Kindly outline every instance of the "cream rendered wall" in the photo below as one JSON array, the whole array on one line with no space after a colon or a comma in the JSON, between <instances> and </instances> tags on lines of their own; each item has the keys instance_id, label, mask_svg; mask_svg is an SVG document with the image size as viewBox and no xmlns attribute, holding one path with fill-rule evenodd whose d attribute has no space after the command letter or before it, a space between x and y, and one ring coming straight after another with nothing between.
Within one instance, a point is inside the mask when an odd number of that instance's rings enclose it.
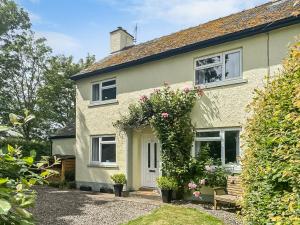
<instances>
[{"instance_id":1,"label":"cream rendered wall","mask_svg":"<svg viewBox=\"0 0 300 225\"><path fill-rule=\"evenodd\" d=\"M272 73L277 71L282 60L285 57L288 50L288 45L294 41L294 37L300 34L300 24L270 32L269 39L267 34L262 34L228 43L207 48L125 69L118 71L88 78L77 81L76 96L76 132L76 144L77 148L76 157L76 180L80 181L106 183L111 183L109 176L114 173L126 172L126 139L124 134L118 132L111 124L119 118L121 114L125 114L128 110L128 105L133 102L137 101L141 95L151 93L153 89L161 87L164 81L170 83L174 88L178 87L182 88L188 86L192 87L194 80L194 59L199 57L221 52L241 48L242 50L242 69L244 82L237 84L205 89L205 94L196 105L192 114L192 118L197 128L226 127L240 127L244 124L247 117L245 110L246 105L251 101L253 94L253 90L262 86L264 77L268 72L268 63ZM99 135L102 134L116 134L117 148L117 168L111 168L89 167L90 147L90 135ZM91 83L97 81L114 77L117 79L117 97L118 103L108 105L94 106L90 106ZM135 131L133 134L133 186L136 190L140 185L140 164L141 132ZM267 55L267 46L268 38L270 44L269 48L270 56L269 61Z\"/></svg>"},{"instance_id":2,"label":"cream rendered wall","mask_svg":"<svg viewBox=\"0 0 300 225\"><path fill-rule=\"evenodd\" d=\"M74 138L65 138L61 139L52 139L52 155L60 154L61 155L75 155L76 139Z\"/></svg>"}]
</instances>

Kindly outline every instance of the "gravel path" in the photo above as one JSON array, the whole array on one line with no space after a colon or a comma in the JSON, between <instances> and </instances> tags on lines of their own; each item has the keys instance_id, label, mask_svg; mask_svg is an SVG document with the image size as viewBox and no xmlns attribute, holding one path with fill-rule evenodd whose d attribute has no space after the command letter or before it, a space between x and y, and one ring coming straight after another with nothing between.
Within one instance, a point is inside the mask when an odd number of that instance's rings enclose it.
<instances>
[{"instance_id":1,"label":"gravel path","mask_svg":"<svg viewBox=\"0 0 300 225\"><path fill-rule=\"evenodd\" d=\"M140 216L148 213L154 209L159 207L160 203L149 200L129 198L116 198L111 194L94 193L75 190L64 190L47 187L39 187L35 189L38 191L38 200L35 208L31 210L38 221L38 225L111 225L120 224L136 218Z\"/></svg>"},{"instance_id":2,"label":"gravel path","mask_svg":"<svg viewBox=\"0 0 300 225\"><path fill-rule=\"evenodd\" d=\"M36 207L31 210L38 222L37 225L112 225L121 224L138 217L149 213L153 210L159 207L162 203L158 201L132 197L128 198L117 198L113 195L96 192L85 192L77 190L65 190L48 187L37 187L36 189L38 193ZM186 207L198 208L200 211L204 211L222 220L229 225L240 225L242 224L235 213L229 211L219 210L213 210L211 205L194 204L184 201L175 201L173 205L180 205Z\"/></svg>"}]
</instances>

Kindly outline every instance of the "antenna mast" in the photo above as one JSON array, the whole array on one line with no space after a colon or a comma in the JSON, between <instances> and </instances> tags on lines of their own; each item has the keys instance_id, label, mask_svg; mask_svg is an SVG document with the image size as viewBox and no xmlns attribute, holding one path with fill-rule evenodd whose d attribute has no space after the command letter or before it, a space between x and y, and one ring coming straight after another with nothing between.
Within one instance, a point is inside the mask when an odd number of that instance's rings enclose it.
<instances>
[{"instance_id":1,"label":"antenna mast","mask_svg":"<svg viewBox=\"0 0 300 225\"><path fill-rule=\"evenodd\" d=\"M134 28L134 43L137 43L137 37L138 27L137 22Z\"/></svg>"}]
</instances>

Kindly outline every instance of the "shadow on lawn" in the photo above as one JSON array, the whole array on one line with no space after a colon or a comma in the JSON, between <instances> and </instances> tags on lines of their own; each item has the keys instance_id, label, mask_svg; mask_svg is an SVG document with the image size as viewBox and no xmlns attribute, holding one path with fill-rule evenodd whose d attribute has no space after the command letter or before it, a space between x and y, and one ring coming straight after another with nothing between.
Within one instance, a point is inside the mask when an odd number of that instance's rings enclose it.
<instances>
[{"instance_id":1,"label":"shadow on lawn","mask_svg":"<svg viewBox=\"0 0 300 225\"><path fill-rule=\"evenodd\" d=\"M72 224L71 218L74 216L79 216L86 214L84 209L86 205L93 205L98 206L106 204L114 200L97 200L94 198L92 198L93 193L74 190L61 189L46 187L37 187L36 189L38 193L36 204L35 208L30 210L34 215L35 219L37 220L37 224L44 225L51 224L68 225Z\"/></svg>"}]
</instances>

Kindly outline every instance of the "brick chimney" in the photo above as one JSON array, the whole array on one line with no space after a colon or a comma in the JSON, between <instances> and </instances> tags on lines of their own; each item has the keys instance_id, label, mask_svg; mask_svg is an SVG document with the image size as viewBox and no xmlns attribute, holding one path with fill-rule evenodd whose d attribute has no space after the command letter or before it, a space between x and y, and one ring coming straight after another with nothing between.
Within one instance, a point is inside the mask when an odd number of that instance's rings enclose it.
<instances>
[{"instance_id":1,"label":"brick chimney","mask_svg":"<svg viewBox=\"0 0 300 225\"><path fill-rule=\"evenodd\" d=\"M111 32L110 33L110 45L111 53L112 53L123 50L125 47L132 46L134 43L134 37L130 34L124 29L122 27L118 27L117 29Z\"/></svg>"}]
</instances>

